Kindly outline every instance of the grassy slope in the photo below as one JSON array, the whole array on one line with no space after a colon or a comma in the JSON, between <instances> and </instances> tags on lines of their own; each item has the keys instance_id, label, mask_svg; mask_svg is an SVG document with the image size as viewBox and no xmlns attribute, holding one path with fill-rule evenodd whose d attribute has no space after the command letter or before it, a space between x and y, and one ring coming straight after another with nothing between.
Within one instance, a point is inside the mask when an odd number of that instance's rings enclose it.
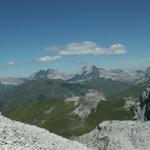
<instances>
[{"instance_id":1,"label":"grassy slope","mask_svg":"<svg viewBox=\"0 0 150 150\"><path fill-rule=\"evenodd\" d=\"M55 100L51 101L34 101L30 103L30 104L26 102L14 101L12 102L6 107L2 111L4 115L12 119L13 119L31 124L34 124L47 129L51 131L60 135L67 136L65 137L72 136L73 134L71 128L76 125L80 121L78 117L72 115L70 118L70 115L75 106L71 105L67 105L61 100ZM50 109L51 108L56 108L52 110L50 114L46 114L46 111ZM75 121L71 120L74 119L75 119ZM41 122L44 121L44 123Z\"/></svg>"},{"instance_id":2,"label":"grassy slope","mask_svg":"<svg viewBox=\"0 0 150 150\"><path fill-rule=\"evenodd\" d=\"M13 92L2 95L4 99L8 98L9 102L5 107L1 110L4 115L10 118L24 122L37 125L41 127L47 128L49 130L60 135L67 137L78 135L80 135L89 131L96 127L101 121L114 119L118 120L127 119L133 118L131 112L120 109L124 104L122 100L115 97L116 94L123 91L131 86L131 85L127 83L119 82L108 80L96 80L85 82L81 84L70 84L60 80L53 80L41 79L43 80L29 81L22 85L15 88ZM64 103L64 97L74 95L84 95L88 89L97 89L103 91L107 96L110 101L102 102L99 104L96 113L94 112L90 115L86 121L81 121L78 116L72 115L72 112L75 108L75 106ZM44 112L54 107L55 107L49 115Z\"/></svg>"},{"instance_id":3,"label":"grassy slope","mask_svg":"<svg viewBox=\"0 0 150 150\"><path fill-rule=\"evenodd\" d=\"M68 137L82 134L92 130L93 129L102 121L107 120L127 120L132 118L132 114L130 111L126 111L122 109L121 109L123 105L123 101L121 100L110 101L102 102L98 105L97 110L98 111L92 113L85 122L81 121L77 116L71 114L75 107L74 106L70 104L70 105L65 104L62 100L57 100L53 101L49 101L49 102L44 101L32 102L31 104L22 102L13 102L7 107L3 110L3 114L9 118L28 123L37 125L41 127L45 128L53 132L63 136ZM56 108L49 114L43 113L47 110L54 107ZM46 121L43 124L42 123L41 125L42 121Z\"/></svg>"},{"instance_id":4,"label":"grassy slope","mask_svg":"<svg viewBox=\"0 0 150 150\"><path fill-rule=\"evenodd\" d=\"M84 89L79 85L74 84L68 85L66 85L66 83L60 80L54 80L42 79L38 79L40 80L29 81L25 82L25 83L14 88L13 90L9 92L5 92L5 93L0 95L0 100L2 101L7 100L5 101L17 100L21 100L21 101L25 100L25 101L29 100L40 99L55 98L60 98L65 97L64 92L66 95L70 95L74 93L77 94L83 94L82 92ZM75 88L75 92L74 90Z\"/></svg>"},{"instance_id":5,"label":"grassy slope","mask_svg":"<svg viewBox=\"0 0 150 150\"><path fill-rule=\"evenodd\" d=\"M111 96L112 95L116 95L116 94L121 92L124 91L132 86L132 84L130 83L123 82L110 80L108 79L99 79L97 80L87 81L82 84L82 86L87 88L90 89L96 89L101 91L104 92L107 97Z\"/></svg>"},{"instance_id":6,"label":"grassy slope","mask_svg":"<svg viewBox=\"0 0 150 150\"><path fill-rule=\"evenodd\" d=\"M0 101L6 102L15 100L26 101L38 100L51 99L60 99L74 95L76 95L80 96L85 94L88 90L89 89L98 89L105 93L107 95L116 94L114 93L119 93L124 90L131 86L129 83L122 82L103 79L94 80L76 84L67 83L67 82L60 80L38 79L40 80L38 80L28 81L23 84L16 87L12 90L7 92L5 92L2 94L0 94Z\"/></svg>"}]
</instances>

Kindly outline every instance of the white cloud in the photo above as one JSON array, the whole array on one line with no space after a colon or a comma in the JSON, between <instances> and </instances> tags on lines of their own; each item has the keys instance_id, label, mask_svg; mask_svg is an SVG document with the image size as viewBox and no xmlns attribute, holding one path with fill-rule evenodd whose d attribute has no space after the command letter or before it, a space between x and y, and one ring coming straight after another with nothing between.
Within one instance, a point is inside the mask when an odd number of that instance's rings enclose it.
<instances>
[{"instance_id":1,"label":"white cloud","mask_svg":"<svg viewBox=\"0 0 150 150\"><path fill-rule=\"evenodd\" d=\"M69 43L63 46L51 46L47 48L46 48L43 50L50 51L55 51L56 55L57 56L45 56L38 59L37 61L42 63L45 62L49 62L54 61L63 57L63 56L80 55L91 55L95 56L106 55L122 55L126 53L128 53L127 52L124 45L120 44L115 44L111 45L108 47L102 47L97 44L97 43L90 41L85 41L83 42Z\"/></svg>"},{"instance_id":2,"label":"white cloud","mask_svg":"<svg viewBox=\"0 0 150 150\"><path fill-rule=\"evenodd\" d=\"M44 49L47 50L52 51L56 51L57 54L61 56L79 55L93 55L97 56L102 55L121 55L126 53L126 49L125 49L124 45L120 44L114 44L108 47L109 48L105 47L102 47L97 44L97 43L89 41L83 41L85 42L71 43L70 43L60 47L56 46L52 46L48 48Z\"/></svg>"},{"instance_id":3,"label":"white cloud","mask_svg":"<svg viewBox=\"0 0 150 150\"><path fill-rule=\"evenodd\" d=\"M10 61L9 60L8 65L15 65L16 64L15 61Z\"/></svg>"},{"instance_id":4,"label":"white cloud","mask_svg":"<svg viewBox=\"0 0 150 150\"><path fill-rule=\"evenodd\" d=\"M126 52L126 51L125 47L121 44L114 44L110 46L110 49L115 52L116 56L118 54L125 54Z\"/></svg>"},{"instance_id":5,"label":"white cloud","mask_svg":"<svg viewBox=\"0 0 150 150\"><path fill-rule=\"evenodd\" d=\"M38 62L44 63L47 62L51 62L61 58L61 56L45 56L40 58L39 57Z\"/></svg>"},{"instance_id":6,"label":"white cloud","mask_svg":"<svg viewBox=\"0 0 150 150\"><path fill-rule=\"evenodd\" d=\"M76 43L71 43L64 46L63 49L60 49L59 54L60 55L66 56L73 55L96 55L94 56L103 55L119 55L124 54L126 53L126 49L125 49L124 45L120 44L114 44L107 48L101 47L96 43L88 41L84 41L86 42Z\"/></svg>"}]
</instances>

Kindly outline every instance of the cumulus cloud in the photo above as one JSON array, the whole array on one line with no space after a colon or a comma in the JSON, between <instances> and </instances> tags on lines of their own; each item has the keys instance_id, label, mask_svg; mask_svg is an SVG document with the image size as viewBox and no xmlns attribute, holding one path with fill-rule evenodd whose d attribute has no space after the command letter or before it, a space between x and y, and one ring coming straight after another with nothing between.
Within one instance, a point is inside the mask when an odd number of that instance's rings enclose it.
<instances>
[{"instance_id":1,"label":"cumulus cloud","mask_svg":"<svg viewBox=\"0 0 150 150\"><path fill-rule=\"evenodd\" d=\"M63 57L64 56L82 55L91 55L95 56L106 55L122 55L126 53L128 53L127 52L124 45L120 44L115 44L111 45L108 47L102 47L96 43L91 41L83 41L85 42L81 42L69 43L65 45L61 46L51 46L44 49L44 50L49 51L54 51L56 54L56 56L45 56L38 59L38 62L42 62L41 63L54 61ZM83 62L78 62L81 63Z\"/></svg>"},{"instance_id":2,"label":"cumulus cloud","mask_svg":"<svg viewBox=\"0 0 150 150\"><path fill-rule=\"evenodd\" d=\"M121 55L126 53L126 50L124 45L120 44L114 44L108 47L102 47L97 44L97 43L89 41L83 41L85 42L71 43L70 43L60 47L52 46L48 48L47 49L47 50L52 51L57 51L58 55L62 56L79 55L92 55L96 56L103 55Z\"/></svg>"},{"instance_id":3,"label":"cumulus cloud","mask_svg":"<svg viewBox=\"0 0 150 150\"><path fill-rule=\"evenodd\" d=\"M121 44L114 44L107 48L101 47L96 43L88 41L84 42L78 43L71 43L64 46L64 48L59 51L59 55L67 56L72 55L96 55L94 56L103 55L118 55L125 54L126 52L125 47Z\"/></svg>"},{"instance_id":4,"label":"cumulus cloud","mask_svg":"<svg viewBox=\"0 0 150 150\"><path fill-rule=\"evenodd\" d=\"M45 56L40 58L39 57L38 62L44 63L47 62L51 62L61 58L61 56Z\"/></svg>"}]
</instances>

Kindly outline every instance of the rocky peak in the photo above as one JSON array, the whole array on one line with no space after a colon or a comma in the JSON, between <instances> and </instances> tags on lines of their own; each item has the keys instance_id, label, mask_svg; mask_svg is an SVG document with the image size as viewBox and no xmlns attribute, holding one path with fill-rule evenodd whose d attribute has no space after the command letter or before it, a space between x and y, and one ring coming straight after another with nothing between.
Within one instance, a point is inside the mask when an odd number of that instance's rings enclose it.
<instances>
[{"instance_id":1,"label":"rocky peak","mask_svg":"<svg viewBox=\"0 0 150 150\"><path fill-rule=\"evenodd\" d=\"M33 74L28 78L31 79L37 79L41 78L56 79L60 79L65 80L67 77L67 75L65 75L61 73L60 73L57 71L53 69L49 69L47 70L41 70Z\"/></svg>"},{"instance_id":2,"label":"rocky peak","mask_svg":"<svg viewBox=\"0 0 150 150\"><path fill-rule=\"evenodd\" d=\"M81 69L81 73L86 73L84 74L89 73L96 71L98 71L98 68L95 66L85 66Z\"/></svg>"},{"instance_id":3,"label":"rocky peak","mask_svg":"<svg viewBox=\"0 0 150 150\"><path fill-rule=\"evenodd\" d=\"M78 73L68 81L71 81L72 82L85 81L93 79L98 79L99 77L99 69L95 66L84 66L79 73Z\"/></svg>"}]
</instances>

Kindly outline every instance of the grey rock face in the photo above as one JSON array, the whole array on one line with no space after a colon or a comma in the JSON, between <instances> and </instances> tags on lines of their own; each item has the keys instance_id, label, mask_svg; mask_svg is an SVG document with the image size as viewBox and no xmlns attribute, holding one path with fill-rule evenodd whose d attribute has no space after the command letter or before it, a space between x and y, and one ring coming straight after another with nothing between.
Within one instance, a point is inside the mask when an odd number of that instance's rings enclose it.
<instances>
[{"instance_id":1,"label":"grey rock face","mask_svg":"<svg viewBox=\"0 0 150 150\"><path fill-rule=\"evenodd\" d=\"M88 94L87 92L85 96L81 97L81 101L80 99L81 103L78 106L73 112L73 114L75 114L79 116L82 120L87 119L87 118L91 113L93 109L95 112L98 105L101 101L106 101L106 99L103 93L99 91L95 90L89 90Z\"/></svg>"},{"instance_id":2,"label":"grey rock face","mask_svg":"<svg viewBox=\"0 0 150 150\"><path fill-rule=\"evenodd\" d=\"M150 77L150 67L148 68L146 72L138 70L136 71L125 71L121 69L109 69L99 68L95 66L84 66L80 71L80 72L73 74L64 74L57 71L53 69L41 70L37 71L39 72L34 73L28 77L26 78L10 78L12 77L6 78L0 78L0 82L3 84L8 85L18 85L24 83L24 81L29 80L33 80L41 78L56 79L66 80L70 82L78 82L87 81L87 80L103 78L118 81L134 82L139 83L143 82L145 79L149 79Z\"/></svg>"},{"instance_id":3,"label":"grey rock face","mask_svg":"<svg viewBox=\"0 0 150 150\"><path fill-rule=\"evenodd\" d=\"M145 72L143 71L137 70L139 71L125 71L121 69L110 69L98 68L95 66L84 66L79 73L75 74L75 76L68 80L72 82L77 82L86 81L88 80L102 78L109 79L117 81L135 82L142 82L145 78Z\"/></svg>"},{"instance_id":4,"label":"grey rock face","mask_svg":"<svg viewBox=\"0 0 150 150\"><path fill-rule=\"evenodd\" d=\"M72 114L76 115L83 121L88 118L88 117L92 112L92 111L96 112L97 107L100 102L102 101L106 101L106 97L105 97L104 93L103 93L100 91L92 89L89 89L87 93L83 96L79 97L79 96L70 97L66 99L65 98L65 103L68 104L73 104L75 107L72 112Z\"/></svg>"},{"instance_id":5,"label":"grey rock face","mask_svg":"<svg viewBox=\"0 0 150 150\"><path fill-rule=\"evenodd\" d=\"M69 81L74 82L80 81L78 82L82 81L85 81L93 79L98 79L99 77L99 69L95 66L84 66L78 74L76 74L73 78L69 79Z\"/></svg>"},{"instance_id":6,"label":"grey rock face","mask_svg":"<svg viewBox=\"0 0 150 150\"><path fill-rule=\"evenodd\" d=\"M136 120L150 120L150 85L145 89L147 90L143 91L140 101L136 103L135 107L133 109L135 115L134 118Z\"/></svg>"},{"instance_id":7,"label":"grey rock face","mask_svg":"<svg viewBox=\"0 0 150 150\"><path fill-rule=\"evenodd\" d=\"M49 70L41 70L33 74L29 77L29 80L32 80L41 78L56 79L60 79L65 80L69 77L68 76L58 72L56 70L52 69L47 69Z\"/></svg>"},{"instance_id":8,"label":"grey rock face","mask_svg":"<svg viewBox=\"0 0 150 150\"><path fill-rule=\"evenodd\" d=\"M149 143L150 135L150 122L132 121L105 121L98 126L98 128L89 133L77 138L77 142L78 141L90 147L95 150L149 150L150 148L150 141Z\"/></svg>"},{"instance_id":9,"label":"grey rock face","mask_svg":"<svg viewBox=\"0 0 150 150\"><path fill-rule=\"evenodd\" d=\"M83 145L77 142L69 140L66 139L56 135L38 127L25 124L15 121L10 120L0 115L0 150L90 150L90 149Z\"/></svg>"},{"instance_id":10,"label":"grey rock face","mask_svg":"<svg viewBox=\"0 0 150 150\"><path fill-rule=\"evenodd\" d=\"M136 103L138 100L138 98L130 97L125 97L123 98L125 101L125 105L124 103L123 109L130 111L132 107L133 108L136 104Z\"/></svg>"}]
</instances>

